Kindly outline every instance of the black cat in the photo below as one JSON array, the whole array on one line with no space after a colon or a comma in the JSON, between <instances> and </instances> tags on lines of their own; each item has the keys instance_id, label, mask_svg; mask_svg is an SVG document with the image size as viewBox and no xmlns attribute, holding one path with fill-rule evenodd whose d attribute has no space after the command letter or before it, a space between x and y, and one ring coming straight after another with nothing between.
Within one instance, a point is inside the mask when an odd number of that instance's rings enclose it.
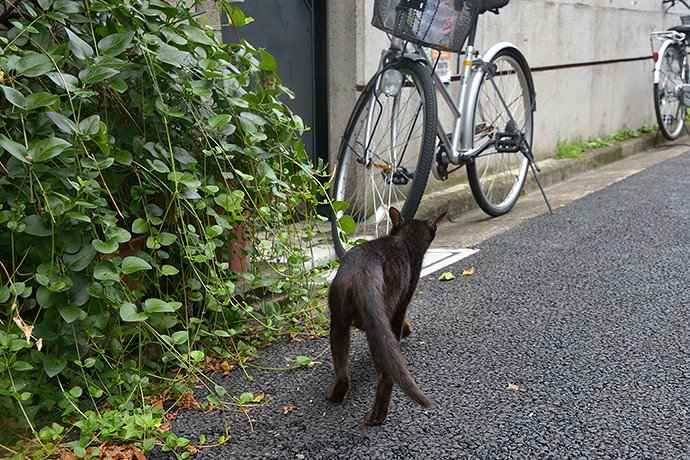
<instances>
[{"instance_id":1,"label":"black cat","mask_svg":"<svg viewBox=\"0 0 690 460\"><path fill-rule=\"evenodd\" d=\"M410 374L400 348L400 339L410 334L411 328L405 317L407 307L413 295L419 279L424 255L435 236L438 223L445 213L426 221L415 220L405 221L396 208L390 208L389 214L393 227L389 235L356 246L343 256L340 267L329 289L329 304L331 315L330 343L336 377L335 383L325 391L326 398L333 402L342 402L350 387L349 364L350 329L352 324L366 333L372 358L377 372L377 386L374 402L363 422L368 425L379 425L386 419L392 394L393 384L397 384L413 401L426 408L433 407L433 402L422 393Z\"/></svg>"}]
</instances>

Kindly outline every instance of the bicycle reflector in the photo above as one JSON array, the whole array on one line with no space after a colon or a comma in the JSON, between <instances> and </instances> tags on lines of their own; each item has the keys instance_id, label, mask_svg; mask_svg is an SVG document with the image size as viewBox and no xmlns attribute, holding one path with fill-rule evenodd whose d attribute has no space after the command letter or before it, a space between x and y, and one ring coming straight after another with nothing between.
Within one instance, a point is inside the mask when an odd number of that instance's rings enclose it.
<instances>
[{"instance_id":1,"label":"bicycle reflector","mask_svg":"<svg viewBox=\"0 0 690 460\"><path fill-rule=\"evenodd\" d=\"M653 51L653 61L656 62L657 62L659 57L659 53L655 51L654 53Z\"/></svg>"},{"instance_id":2,"label":"bicycle reflector","mask_svg":"<svg viewBox=\"0 0 690 460\"><path fill-rule=\"evenodd\" d=\"M387 69L383 74L381 80L381 87L382 92L388 96L397 96L402 86L403 82L403 78L402 74L398 71L394 69Z\"/></svg>"}]
</instances>

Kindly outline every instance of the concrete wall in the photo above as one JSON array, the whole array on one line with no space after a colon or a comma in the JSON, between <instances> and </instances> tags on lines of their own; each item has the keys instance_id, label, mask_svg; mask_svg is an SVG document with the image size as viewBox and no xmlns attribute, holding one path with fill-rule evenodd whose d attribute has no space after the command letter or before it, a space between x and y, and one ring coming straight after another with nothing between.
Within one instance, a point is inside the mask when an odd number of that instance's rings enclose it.
<instances>
[{"instance_id":1,"label":"concrete wall","mask_svg":"<svg viewBox=\"0 0 690 460\"><path fill-rule=\"evenodd\" d=\"M476 43L481 52L497 41L511 41L522 50L532 68L537 96L534 149L539 157L551 156L559 139L585 139L612 134L623 127L639 128L643 125L656 123L652 101L651 71L652 65L649 33L680 23L679 15L684 13L682 5L665 14L660 0L512 0L498 16L488 13L481 16ZM388 42L385 34L370 25L374 0L329 0L328 5L329 37L330 156L336 155L340 137L357 96L356 86L363 85L376 69L381 50Z\"/></svg>"}]
</instances>

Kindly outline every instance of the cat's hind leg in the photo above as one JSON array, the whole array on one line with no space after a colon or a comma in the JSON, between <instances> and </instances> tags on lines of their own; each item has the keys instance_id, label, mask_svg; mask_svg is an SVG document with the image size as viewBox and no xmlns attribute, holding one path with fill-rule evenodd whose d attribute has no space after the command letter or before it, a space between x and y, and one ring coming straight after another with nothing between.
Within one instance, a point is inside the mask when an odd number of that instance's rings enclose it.
<instances>
[{"instance_id":1,"label":"cat's hind leg","mask_svg":"<svg viewBox=\"0 0 690 460\"><path fill-rule=\"evenodd\" d=\"M338 403L343 401L350 387L349 362L350 334L350 329L351 321L340 318L336 315L332 315L331 320L330 339L331 351L335 373L335 382L325 390L325 396L327 400Z\"/></svg>"},{"instance_id":2,"label":"cat's hind leg","mask_svg":"<svg viewBox=\"0 0 690 460\"><path fill-rule=\"evenodd\" d=\"M387 417L389 410L394 382L388 375L377 369L377 383L375 399L371 409L366 415L364 419L364 424L369 426L374 425L379 425L383 423Z\"/></svg>"}]
</instances>

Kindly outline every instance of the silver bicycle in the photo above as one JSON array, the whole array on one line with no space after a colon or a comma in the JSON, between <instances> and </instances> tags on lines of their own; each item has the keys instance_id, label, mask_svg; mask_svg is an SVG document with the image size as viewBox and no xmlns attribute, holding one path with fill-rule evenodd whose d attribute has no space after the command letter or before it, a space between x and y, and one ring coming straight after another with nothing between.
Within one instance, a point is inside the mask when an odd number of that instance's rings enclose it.
<instances>
[{"instance_id":1,"label":"silver bicycle","mask_svg":"<svg viewBox=\"0 0 690 460\"><path fill-rule=\"evenodd\" d=\"M498 42L481 55L474 45L478 16L488 11L496 13L510 0L376 0L372 24L391 35L390 47L383 52L378 70L365 87L354 108L342 139L333 173L331 192L335 214L332 223L334 246L339 257L358 241L374 238L389 233L388 207L397 206L405 219L414 217L425 189L431 168L437 180L447 180L450 172L465 166L472 193L479 206L490 216L506 214L517 201L531 165L536 178L537 168L532 154L533 116L535 109L535 93L530 69L522 52L513 43ZM425 47L459 53L462 59L458 93L454 98L435 70L436 62L428 58ZM437 112L438 101L447 103L453 120L441 120Z\"/></svg>"},{"instance_id":2,"label":"silver bicycle","mask_svg":"<svg viewBox=\"0 0 690 460\"><path fill-rule=\"evenodd\" d=\"M652 32L650 37L654 61L653 80L654 107L659 129L665 138L672 141L679 137L685 125L687 108L690 107L690 80L687 48L690 42L690 16L682 16L681 20L682 24L663 31ZM661 3L669 4L666 13L678 1L690 10L690 6L683 0L665 0ZM655 47L655 40L661 40L661 44L657 51Z\"/></svg>"}]
</instances>

